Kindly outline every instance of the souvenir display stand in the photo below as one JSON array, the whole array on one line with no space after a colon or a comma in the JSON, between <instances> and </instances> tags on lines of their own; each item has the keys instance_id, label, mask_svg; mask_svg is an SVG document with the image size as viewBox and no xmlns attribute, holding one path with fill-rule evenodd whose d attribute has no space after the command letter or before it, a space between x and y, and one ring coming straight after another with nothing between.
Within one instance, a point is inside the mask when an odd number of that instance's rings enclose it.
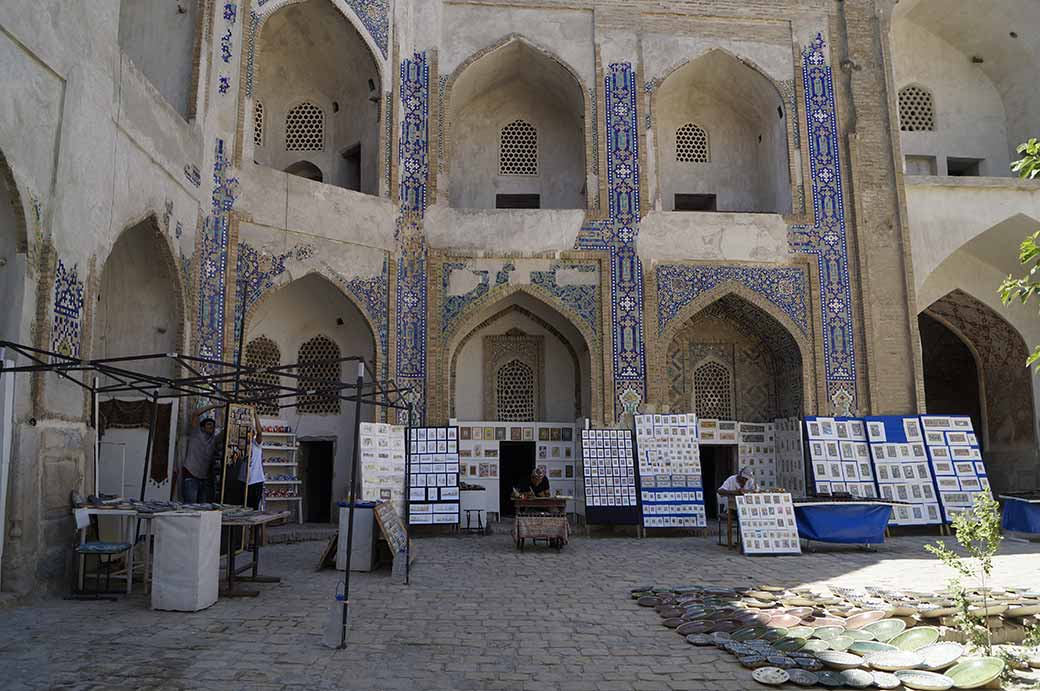
<instances>
[{"instance_id":1,"label":"souvenir display stand","mask_svg":"<svg viewBox=\"0 0 1040 691\"><path fill-rule=\"evenodd\" d=\"M977 494L990 491L990 484L977 439L970 416L948 416L924 415L920 417L926 445L940 500L947 522L958 513L970 510Z\"/></svg>"},{"instance_id":2,"label":"souvenir display stand","mask_svg":"<svg viewBox=\"0 0 1040 691\"><path fill-rule=\"evenodd\" d=\"M1033 491L1001 495L1000 499L1004 501L1002 515L1002 528L1008 531L1035 534L1040 534L1040 491Z\"/></svg>"},{"instance_id":3,"label":"souvenir display stand","mask_svg":"<svg viewBox=\"0 0 1040 691\"><path fill-rule=\"evenodd\" d=\"M389 502L399 517L405 515L406 496L404 492L406 481L406 470L405 427L381 423L368 423L363 422L360 427L361 457L361 499L370 502Z\"/></svg>"},{"instance_id":4,"label":"souvenir display stand","mask_svg":"<svg viewBox=\"0 0 1040 691\"><path fill-rule=\"evenodd\" d=\"M941 525L946 522L940 504L934 476L929 463L918 416L872 416L865 419L880 497L910 504L895 505L889 525Z\"/></svg>"},{"instance_id":5,"label":"souvenir display stand","mask_svg":"<svg viewBox=\"0 0 1040 691\"><path fill-rule=\"evenodd\" d=\"M578 505L584 507L586 525L595 524L640 525L640 515L638 497L639 481L634 462L634 444L632 431L623 429L583 429L580 436L581 446L579 457L579 467L581 480L578 484Z\"/></svg>"},{"instance_id":6,"label":"souvenir display stand","mask_svg":"<svg viewBox=\"0 0 1040 691\"><path fill-rule=\"evenodd\" d=\"M410 461L408 523L412 525L449 525L458 528L460 512L458 427L422 427L409 429Z\"/></svg>"},{"instance_id":7,"label":"souvenir display stand","mask_svg":"<svg viewBox=\"0 0 1040 691\"><path fill-rule=\"evenodd\" d=\"M762 488L773 488L782 487L778 482L777 462L776 427L775 423L754 423L740 422L738 426L738 433L740 442L738 448L738 468L750 468L757 487Z\"/></svg>"},{"instance_id":8,"label":"souvenir display stand","mask_svg":"<svg viewBox=\"0 0 1040 691\"><path fill-rule=\"evenodd\" d=\"M744 555L764 555L801 554L801 546L791 493L763 492L753 492L734 497L738 514L742 548Z\"/></svg>"},{"instance_id":9,"label":"souvenir display stand","mask_svg":"<svg viewBox=\"0 0 1040 691\"><path fill-rule=\"evenodd\" d=\"M288 422L280 419L260 418L260 424L263 431L263 467L265 476L264 489L264 498L265 506L269 503L280 510L284 509L293 513L296 521L302 525L303 519L301 485L298 475L296 455L298 450L296 436Z\"/></svg>"},{"instance_id":10,"label":"souvenir display stand","mask_svg":"<svg viewBox=\"0 0 1040 691\"><path fill-rule=\"evenodd\" d=\"M775 421L776 451L777 465L776 470L777 486L789 491L795 496L802 496L806 494L806 469L804 459L804 453L802 431L802 424L800 418L780 418Z\"/></svg>"},{"instance_id":11,"label":"souvenir display stand","mask_svg":"<svg viewBox=\"0 0 1040 691\"><path fill-rule=\"evenodd\" d=\"M699 446L698 420L694 414L635 415L636 445L640 485L639 495L643 528L705 528L706 524Z\"/></svg>"},{"instance_id":12,"label":"souvenir display stand","mask_svg":"<svg viewBox=\"0 0 1040 691\"><path fill-rule=\"evenodd\" d=\"M810 472L815 493L821 495L846 493L857 497L872 498L877 497L877 489L864 424L861 419L848 418L806 417L805 423L809 449Z\"/></svg>"}]
</instances>

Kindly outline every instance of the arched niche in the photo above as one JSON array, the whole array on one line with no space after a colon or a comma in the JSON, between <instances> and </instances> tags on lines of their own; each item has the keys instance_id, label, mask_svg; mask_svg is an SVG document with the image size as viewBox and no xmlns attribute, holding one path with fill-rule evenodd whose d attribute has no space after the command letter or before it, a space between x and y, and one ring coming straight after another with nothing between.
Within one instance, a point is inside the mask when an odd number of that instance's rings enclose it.
<instances>
[{"instance_id":1,"label":"arched niche","mask_svg":"<svg viewBox=\"0 0 1040 691\"><path fill-rule=\"evenodd\" d=\"M657 180L661 206L665 211L690 210L731 212L789 213L792 207L786 115L782 96L772 81L756 69L722 50L715 49L675 69L661 83L654 94L654 115L657 139ZM692 147L690 133L703 134L704 149Z\"/></svg>"},{"instance_id":2,"label":"arched niche","mask_svg":"<svg viewBox=\"0 0 1040 691\"><path fill-rule=\"evenodd\" d=\"M575 73L558 59L516 36L464 63L448 81L446 114L447 148L445 153L449 205L460 209L520 208L503 206L520 195L538 196L536 209L585 209L587 192L585 152L585 91ZM515 150L525 150L533 131L535 140L535 165L511 166Z\"/></svg>"},{"instance_id":3,"label":"arched niche","mask_svg":"<svg viewBox=\"0 0 1040 691\"><path fill-rule=\"evenodd\" d=\"M263 103L263 136L254 140L254 160L259 164L285 171L303 156L324 173L321 179L326 183L368 194L378 194L382 89L376 56L354 26L330 0L306 0L286 5L264 19L259 29L255 56L256 68L254 101ZM306 109L306 118L300 118L302 104L311 104ZM313 132L320 126L322 130L320 138Z\"/></svg>"},{"instance_id":4,"label":"arched niche","mask_svg":"<svg viewBox=\"0 0 1040 691\"><path fill-rule=\"evenodd\" d=\"M1 151L0 153L0 302L5 306L0 315L0 339L23 344L27 340L22 333L22 311L24 298L27 263L26 258L26 229L23 208L13 175Z\"/></svg>"}]
</instances>

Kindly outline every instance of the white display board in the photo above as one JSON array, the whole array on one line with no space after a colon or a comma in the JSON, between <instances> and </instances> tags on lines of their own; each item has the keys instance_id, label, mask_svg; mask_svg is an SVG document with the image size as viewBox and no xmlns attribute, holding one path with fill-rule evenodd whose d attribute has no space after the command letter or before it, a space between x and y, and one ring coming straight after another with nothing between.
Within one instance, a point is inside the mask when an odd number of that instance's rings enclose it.
<instances>
[{"instance_id":1,"label":"white display board","mask_svg":"<svg viewBox=\"0 0 1040 691\"><path fill-rule=\"evenodd\" d=\"M801 547L795 517L791 493L756 493L735 496L743 551L746 554L801 554Z\"/></svg>"},{"instance_id":2,"label":"white display board","mask_svg":"<svg viewBox=\"0 0 1040 691\"><path fill-rule=\"evenodd\" d=\"M919 419L914 416L880 416L865 418L879 491L882 498L906 503L894 505L890 525L921 525L938 524L942 522L942 516L924 443Z\"/></svg>"},{"instance_id":3,"label":"white display board","mask_svg":"<svg viewBox=\"0 0 1040 691\"><path fill-rule=\"evenodd\" d=\"M776 469L777 481L777 486L790 492L795 496L804 496L806 492L805 479L805 471L803 451L802 424L800 418L780 418L775 421L775 430L777 457Z\"/></svg>"},{"instance_id":4,"label":"white display board","mask_svg":"<svg viewBox=\"0 0 1040 691\"><path fill-rule=\"evenodd\" d=\"M459 521L459 507L460 497L458 484L459 468L458 427L421 427L410 430L411 458L409 488L409 523L417 525L428 524L457 525Z\"/></svg>"},{"instance_id":5,"label":"white display board","mask_svg":"<svg viewBox=\"0 0 1040 691\"><path fill-rule=\"evenodd\" d=\"M696 414L660 414L635 416L643 525L650 528L663 527L706 528L703 485L699 447L699 428Z\"/></svg>"},{"instance_id":6,"label":"white display board","mask_svg":"<svg viewBox=\"0 0 1040 691\"><path fill-rule=\"evenodd\" d=\"M834 494L847 492L855 497L876 498L877 491L869 446L863 419L840 419L825 417L808 417L806 421L813 480L817 494Z\"/></svg>"},{"instance_id":7,"label":"white display board","mask_svg":"<svg viewBox=\"0 0 1040 691\"><path fill-rule=\"evenodd\" d=\"M920 417L928 453L938 488L940 500L948 520L954 515L971 509L976 495L991 491L988 477L971 419L966 416L942 416L926 415Z\"/></svg>"},{"instance_id":8,"label":"white display board","mask_svg":"<svg viewBox=\"0 0 1040 691\"><path fill-rule=\"evenodd\" d=\"M611 429L586 429L581 431L582 468L584 476L584 497L586 510L603 507L637 507L636 483L633 459L633 448L631 435L627 430Z\"/></svg>"},{"instance_id":9,"label":"white display board","mask_svg":"<svg viewBox=\"0 0 1040 691\"><path fill-rule=\"evenodd\" d=\"M762 489L778 487L776 448L775 427L774 423L753 423L739 422L738 468L750 468L757 488Z\"/></svg>"},{"instance_id":10,"label":"white display board","mask_svg":"<svg viewBox=\"0 0 1040 691\"><path fill-rule=\"evenodd\" d=\"M391 503L399 516L405 516L405 465L405 427L382 423L373 423L361 422L360 430L361 499L368 501Z\"/></svg>"}]
</instances>

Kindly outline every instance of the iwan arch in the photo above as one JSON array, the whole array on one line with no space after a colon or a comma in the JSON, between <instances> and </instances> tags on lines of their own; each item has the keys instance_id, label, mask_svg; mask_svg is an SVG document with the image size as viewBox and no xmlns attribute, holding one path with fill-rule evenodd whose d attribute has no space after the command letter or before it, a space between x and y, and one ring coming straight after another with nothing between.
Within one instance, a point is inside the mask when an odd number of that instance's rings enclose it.
<instances>
[{"instance_id":1,"label":"iwan arch","mask_svg":"<svg viewBox=\"0 0 1040 691\"><path fill-rule=\"evenodd\" d=\"M371 357L378 371L411 387L428 423L500 417L499 401L548 421L622 425L636 411L727 411L748 421L809 414L964 412L975 415L997 490L1033 487L1038 478L1036 381L1019 360L1040 337L1032 310L1001 307L995 293L1022 236L1040 226L1040 186L1012 178L1006 166L1040 117L1031 77L1040 63L1037 4L1023 0L947 13L944 0L756 0L721 10L714 2L452 2L408 0L183 0L183 14L147 3L107 0L80 7L16 0L0 9L4 112L0 117L2 266L3 338L95 358L136 342L235 359L238 325L245 325L244 359L288 361L334 350ZM93 429L82 393L53 377L37 377L16 390L13 419L0 588L27 591L61 577L69 489L93 486ZM334 492L345 486L346 412L319 406L293 412L312 437L335 440ZM972 364L971 386L952 387L941 361ZM174 465L182 453L186 408L180 408L169 452Z\"/></svg>"}]
</instances>

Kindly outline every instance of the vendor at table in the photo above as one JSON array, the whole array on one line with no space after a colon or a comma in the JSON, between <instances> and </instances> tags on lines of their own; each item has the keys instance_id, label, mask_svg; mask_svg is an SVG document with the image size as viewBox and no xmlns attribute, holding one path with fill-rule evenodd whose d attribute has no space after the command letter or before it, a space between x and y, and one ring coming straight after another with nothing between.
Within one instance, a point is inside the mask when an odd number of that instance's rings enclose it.
<instances>
[{"instance_id":1,"label":"vendor at table","mask_svg":"<svg viewBox=\"0 0 1040 691\"><path fill-rule=\"evenodd\" d=\"M543 469L539 467L535 467L532 471L528 482L524 483L517 487L518 491L525 494L530 493L537 497L546 497L550 496L550 486Z\"/></svg>"},{"instance_id":2,"label":"vendor at table","mask_svg":"<svg viewBox=\"0 0 1040 691\"><path fill-rule=\"evenodd\" d=\"M739 470L737 474L729 476L717 491L719 511L721 515L728 512L728 497L741 495L755 489L755 484L750 467L744 467Z\"/></svg>"}]
</instances>

